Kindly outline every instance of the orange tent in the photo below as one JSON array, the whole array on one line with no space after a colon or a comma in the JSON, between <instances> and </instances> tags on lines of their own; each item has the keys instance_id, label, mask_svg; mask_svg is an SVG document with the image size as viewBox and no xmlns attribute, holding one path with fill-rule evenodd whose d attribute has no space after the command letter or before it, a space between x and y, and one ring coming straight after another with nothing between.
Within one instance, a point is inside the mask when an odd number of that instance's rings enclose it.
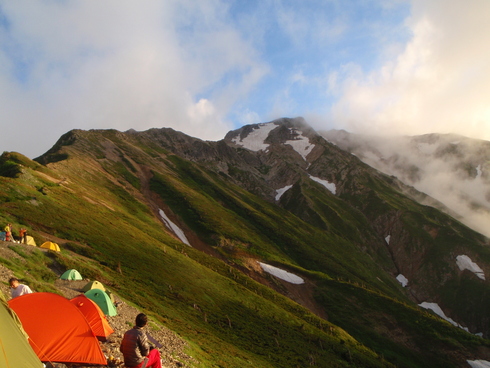
<instances>
[{"instance_id":1,"label":"orange tent","mask_svg":"<svg viewBox=\"0 0 490 368\"><path fill-rule=\"evenodd\" d=\"M24 295L10 300L9 305L17 314L22 323L25 330L29 336L29 343L41 361L102 365L107 365L107 361L102 352L99 343L90 326L80 310L67 299L54 293L39 292Z\"/></svg>"},{"instance_id":2,"label":"orange tent","mask_svg":"<svg viewBox=\"0 0 490 368\"><path fill-rule=\"evenodd\" d=\"M106 317L104 313L96 303L82 294L70 300L71 303L78 307L85 317L92 329L97 338L102 341L105 341L109 335L113 333L114 331L109 324Z\"/></svg>"}]
</instances>

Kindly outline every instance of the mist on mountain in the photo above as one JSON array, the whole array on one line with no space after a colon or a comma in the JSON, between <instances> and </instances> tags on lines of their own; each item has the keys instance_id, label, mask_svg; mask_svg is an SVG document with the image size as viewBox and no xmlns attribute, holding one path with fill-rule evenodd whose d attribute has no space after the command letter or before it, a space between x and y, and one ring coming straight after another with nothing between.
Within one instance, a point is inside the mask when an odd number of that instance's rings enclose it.
<instances>
[{"instance_id":1,"label":"mist on mountain","mask_svg":"<svg viewBox=\"0 0 490 368\"><path fill-rule=\"evenodd\" d=\"M387 137L352 134L345 131L333 130L322 133L324 137L341 148L355 155L367 164L389 175L395 176L406 184L410 185L443 203L451 212L457 218L468 226L490 237L488 225L490 218L490 182L489 178L490 160L490 142L451 134L431 134L416 136L405 136Z\"/></svg>"}]
</instances>

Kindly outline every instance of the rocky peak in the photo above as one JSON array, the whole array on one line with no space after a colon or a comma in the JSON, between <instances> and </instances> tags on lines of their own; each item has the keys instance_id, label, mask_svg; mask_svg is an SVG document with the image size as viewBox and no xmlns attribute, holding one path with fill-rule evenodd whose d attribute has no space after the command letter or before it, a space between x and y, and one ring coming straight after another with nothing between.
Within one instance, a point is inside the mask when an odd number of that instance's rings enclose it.
<instances>
[{"instance_id":1,"label":"rocky peak","mask_svg":"<svg viewBox=\"0 0 490 368\"><path fill-rule=\"evenodd\" d=\"M282 118L270 122L264 123L247 125L235 130L228 132L224 139L227 143L245 147L251 150L257 151L268 148L268 144L283 144L292 141L304 139L306 137L310 138L318 135L315 130L310 127L302 117L296 118Z\"/></svg>"},{"instance_id":2,"label":"rocky peak","mask_svg":"<svg viewBox=\"0 0 490 368\"><path fill-rule=\"evenodd\" d=\"M254 152L268 154L280 154L293 160L292 156L297 156L296 159L308 163L307 157L315 147L315 141L324 140L318 133L307 124L303 118L282 118L266 123L248 125L228 133L224 140L227 144L233 147L242 147ZM291 153L296 151L296 155Z\"/></svg>"}]
</instances>

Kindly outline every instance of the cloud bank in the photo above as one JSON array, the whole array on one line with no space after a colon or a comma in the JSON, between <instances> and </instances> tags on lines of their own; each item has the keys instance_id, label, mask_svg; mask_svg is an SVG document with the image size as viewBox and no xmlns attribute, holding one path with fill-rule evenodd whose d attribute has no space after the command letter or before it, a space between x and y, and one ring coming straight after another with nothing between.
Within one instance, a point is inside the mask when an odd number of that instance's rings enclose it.
<instances>
[{"instance_id":1,"label":"cloud bank","mask_svg":"<svg viewBox=\"0 0 490 368\"><path fill-rule=\"evenodd\" d=\"M340 131L331 131L324 134L326 138L340 147L354 154L367 164L389 175L395 176L403 182L426 194L444 204L444 210L468 226L490 238L490 230L488 226L490 218L490 142L474 139L470 139L455 135L437 135L433 134L410 137L405 136L385 137L354 134L350 134ZM429 201L422 204L435 206Z\"/></svg>"},{"instance_id":2,"label":"cloud bank","mask_svg":"<svg viewBox=\"0 0 490 368\"><path fill-rule=\"evenodd\" d=\"M490 95L490 51L488 47L490 40L490 1L476 0L470 4L456 0L436 0L432 1L412 0L411 16L406 21L406 26L412 34L410 40L399 52L376 68L366 71L357 63L348 63L329 74L329 92L338 97L329 114L329 122L335 126L358 132L380 134L421 134L431 132L447 133L451 132L490 140L490 105L487 100ZM387 55L390 46L386 45Z\"/></svg>"},{"instance_id":3,"label":"cloud bank","mask_svg":"<svg viewBox=\"0 0 490 368\"><path fill-rule=\"evenodd\" d=\"M313 0L294 2L287 0L201 0L149 0L144 2L27 0L0 1L0 123L4 137L0 149L17 151L32 157L42 154L63 134L71 129L129 129L144 130L154 127L170 127L201 139L217 140L240 125L268 121L284 116L303 116L316 127L345 129L356 132L403 134L442 133L452 132L490 140L490 108L487 102L490 91L490 20L490 3L486 0L475 0L469 5L457 0L390 0L353 0L349 2Z\"/></svg>"},{"instance_id":4,"label":"cloud bank","mask_svg":"<svg viewBox=\"0 0 490 368\"><path fill-rule=\"evenodd\" d=\"M266 71L268 67L259 60L253 47L226 19L226 4L218 2L156 1L134 2L107 1L101 2L79 1L72 2L38 1L1 1L0 8L0 106L2 124L3 150L15 150L33 157L41 154L51 147L60 135L71 129L111 128L144 130L153 127L170 127L204 139L220 139L233 125L225 117L233 104L249 92Z\"/></svg>"}]
</instances>

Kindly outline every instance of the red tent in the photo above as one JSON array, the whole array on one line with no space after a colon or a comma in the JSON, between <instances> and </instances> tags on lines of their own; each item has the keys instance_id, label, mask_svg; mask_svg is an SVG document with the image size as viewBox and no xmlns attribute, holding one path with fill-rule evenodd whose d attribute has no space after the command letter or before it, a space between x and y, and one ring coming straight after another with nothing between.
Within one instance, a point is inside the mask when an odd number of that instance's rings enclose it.
<instances>
[{"instance_id":1,"label":"red tent","mask_svg":"<svg viewBox=\"0 0 490 368\"><path fill-rule=\"evenodd\" d=\"M29 342L41 361L107 365L107 361L102 352L99 343L90 326L80 310L66 298L53 293L42 292L23 295L10 300L9 305L17 314L22 323L25 330L29 336Z\"/></svg>"},{"instance_id":2,"label":"red tent","mask_svg":"<svg viewBox=\"0 0 490 368\"><path fill-rule=\"evenodd\" d=\"M82 294L70 300L71 303L78 307L85 317L92 329L97 338L102 341L105 341L109 335L113 333L114 331L109 324L106 317L104 313L96 303Z\"/></svg>"}]
</instances>

